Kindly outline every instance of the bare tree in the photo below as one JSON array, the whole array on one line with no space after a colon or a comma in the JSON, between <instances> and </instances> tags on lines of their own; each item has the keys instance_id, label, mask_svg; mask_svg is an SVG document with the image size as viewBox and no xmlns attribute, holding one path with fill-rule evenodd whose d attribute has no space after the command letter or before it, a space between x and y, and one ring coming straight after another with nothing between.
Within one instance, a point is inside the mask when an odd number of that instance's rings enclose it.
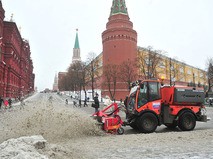
<instances>
[{"instance_id":1,"label":"bare tree","mask_svg":"<svg viewBox=\"0 0 213 159\"><path fill-rule=\"evenodd\" d=\"M81 98L81 93L82 87L85 92L85 84L86 86L85 77L85 64L81 62L77 62L72 64L71 65L68 70L68 76L70 81L69 85L70 84L74 85L72 87L72 89L73 87L76 92L77 90L81 92L79 94L80 96L80 100Z\"/></svg>"},{"instance_id":2,"label":"bare tree","mask_svg":"<svg viewBox=\"0 0 213 159\"><path fill-rule=\"evenodd\" d=\"M86 76L88 77L87 81L91 87L92 91L92 96L94 99L94 92L96 81L99 77L98 67L99 69L100 65L99 67L99 62L100 61L96 60L96 54L94 52L90 52L88 55L87 62L86 62L87 64L85 68L86 72Z\"/></svg>"},{"instance_id":3,"label":"bare tree","mask_svg":"<svg viewBox=\"0 0 213 159\"><path fill-rule=\"evenodd\" d=\"M142 73L142 76L146 79L155 78L157 75L156 69L162 59L162 51L157 50L153 51L153 48L149 46L148 48L140 48L138 51L138 58L137 65L139 69L140 73Z\"/></svg>"},{"instance_id":4,"label":"bare tree","mask_svg":"<svg viewBox=\"0 0 213 159\"><path fill-rule=\"evenodd\" d=\"M210 92L212 90L213 84L213 58L209 58L207 61L207 65L208 69L207 67L207 73L208 87L208 91L206 92Z\"/></svg>"},{"instance_id":5,"label":"bare tree","mask_svg":"<svg viewBox=\"0 0 213 159\"><path fill-rule=\"evenodd\" d=\"M134 61L132 61L128 59L128 60L123 62L120 66L120 76L121 80L127 84L127 88L130 89L130 85L132 81L136 80L136 79L138 75L137 76L136 66L136 62Z\"/></svg>"},{"instance_id":6,"label":"bare tree","mask_svg":"<svg viewBox=\"0 0 213 159\"><path fill-rule=\"evenodd\" d=\"M104 80L103 85L106 86L110 94L111 98L112 99L116 98L115 97L116 92L117 80L119 76L119 67L117 65L111 64L107 64L109 65L104 66Z\"/></svg>"}]
</instances>

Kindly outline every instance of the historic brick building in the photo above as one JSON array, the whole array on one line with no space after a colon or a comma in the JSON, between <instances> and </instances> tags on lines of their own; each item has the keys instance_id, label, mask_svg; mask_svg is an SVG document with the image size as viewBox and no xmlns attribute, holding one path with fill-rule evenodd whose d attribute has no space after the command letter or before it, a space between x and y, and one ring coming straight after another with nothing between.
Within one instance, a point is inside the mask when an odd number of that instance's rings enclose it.
<instances>
[{"instance_id":1,"label":"historic brick building","mask_svg":"<svg viewBox=\"0 0 213 159\"><path fill-rule=\"evenodd\" d=\"M0 0L0 95L4 97L8 97L15 98L22 96L24 96L34 91L34 80L35 76L33 73L33 63L31 58L31 54L29 42L21 37L21 35L19 31L15 22L13 22L12 16L10 21L4 21L5 14L4 16L5 11L2 6L2 2Z\"/></svg>"}]
</instances>

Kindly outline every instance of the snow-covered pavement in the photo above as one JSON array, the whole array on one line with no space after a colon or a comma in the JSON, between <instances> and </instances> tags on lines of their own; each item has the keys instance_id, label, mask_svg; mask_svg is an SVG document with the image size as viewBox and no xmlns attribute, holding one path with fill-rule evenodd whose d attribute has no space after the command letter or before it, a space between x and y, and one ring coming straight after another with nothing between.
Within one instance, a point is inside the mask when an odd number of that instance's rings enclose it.
<instances>
[{"instance_id":1,"label":"snow-covered pavement","mask_svg":"<svg viewBox=\"0 0 213 159\"><path fill-rule=\"evenodd\" d=\"M12 158L17 159L35 159L39 158L62 159L88 159L92 158L105 159L121 159L162 158L168 159L173 158L190 158L194 159L213 158L213 134L212 121L205 123L198 123L194 131L184 132L178 130L174 131L167 131L165 127L160 127L156 133L146 134L139 134L130 129L123 135L108 135L102 132L87 112L92 112L94 108L73 108L72 105L65 105L64 99L55 94L43 93L45 94L37 94L26 100L24 108L20 110L20 107L17 103L11 111L8 110L0 112L0 159L8 159ZM213 119L213 108L208 108L207 111L208 115Z\"/></svg>"}]
</instances>

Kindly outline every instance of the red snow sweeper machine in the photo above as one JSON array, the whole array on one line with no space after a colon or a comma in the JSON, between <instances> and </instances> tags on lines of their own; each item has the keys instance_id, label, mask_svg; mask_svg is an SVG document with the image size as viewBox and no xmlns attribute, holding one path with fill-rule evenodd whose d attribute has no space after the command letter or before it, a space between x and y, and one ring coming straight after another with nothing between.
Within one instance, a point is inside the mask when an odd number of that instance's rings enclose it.
<instances>
[{"instance_id":1,"label":"red snow sweeper machine","mask_svg":"<svg viewBox=\"0 0 213 159\"><path fill-rule=\"evenodd\" d=\"M118 114L119 111L121 107L119 107L117 103L112 103L112 104L108 106L102 110L101 110L97 112L92 115L101 125L103 130L107 132L107 133L116 134L122 135L124 133L124 129L122 128L123 122L121 118Z\"/></svg>"}]
</instances>

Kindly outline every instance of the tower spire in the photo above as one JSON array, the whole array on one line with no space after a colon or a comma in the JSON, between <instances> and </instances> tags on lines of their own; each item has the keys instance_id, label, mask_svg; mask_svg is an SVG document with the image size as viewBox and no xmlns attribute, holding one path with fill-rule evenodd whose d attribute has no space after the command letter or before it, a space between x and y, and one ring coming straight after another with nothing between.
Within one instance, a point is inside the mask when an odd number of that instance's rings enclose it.
<instances>
[{"instance_id":1,"label":"tower spire","mask_svg":"<svg viewBox=\"0 0 213 159\"><path fill-rule=\"evenodd\" d=\"M125 0L113 0L113 3L112 4L110 16L117 14L123 14L128 15L127 8L126 7Z\"/></svg>"},{"instance_id":2,"label":"tower spire","mask_svg":"<svg viewBox=\"0 0 213 159\"><path fill-rule=\"evenodd\" d=\"M75 42L74 46L73 51L72 63L80 62L81 60L80 53L80 49L78 35L78 29L76 29L76 33Z\"/></svg>"},{"instance_id":3,"label":"tower spire","mask_svg":"<svg viewBox=\"0 0 213 159\"><path fill-rule=\"evenodd\" d=\"M74 48L77 49L81 48L79 46L78 33L78 29L76 29L76 35Z\"/></svg>"}]
</instances>

